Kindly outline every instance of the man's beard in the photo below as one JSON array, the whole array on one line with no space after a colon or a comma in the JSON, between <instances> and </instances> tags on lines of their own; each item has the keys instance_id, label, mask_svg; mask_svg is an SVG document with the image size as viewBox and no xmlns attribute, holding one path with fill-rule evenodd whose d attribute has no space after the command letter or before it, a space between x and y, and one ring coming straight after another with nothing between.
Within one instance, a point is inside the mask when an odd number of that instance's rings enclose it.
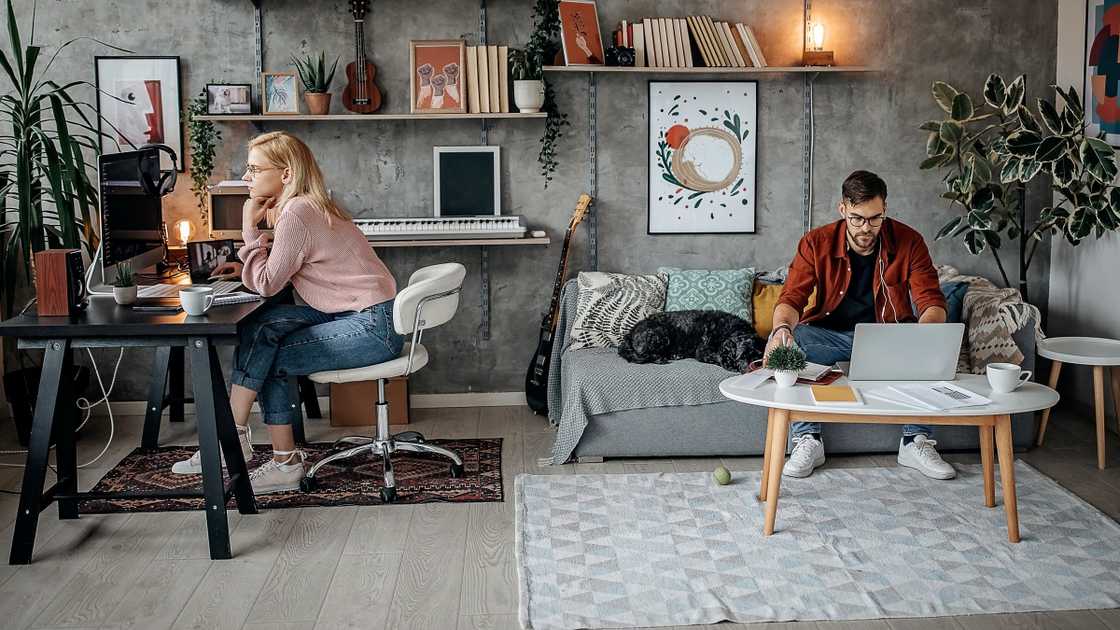
<instances>
[{"instance_id":1,"label":"man's beard","mask_svg":"<svg viewBox=\"0 0 1120 630\"><path fill-rule=\"evenodd\" d=\"M848 233L849 237L853 243L862 248L867 249L873 246L879 235L873 233L869 234L861 234L853 233L849 228Z\"/></svg>"}]
</instances>

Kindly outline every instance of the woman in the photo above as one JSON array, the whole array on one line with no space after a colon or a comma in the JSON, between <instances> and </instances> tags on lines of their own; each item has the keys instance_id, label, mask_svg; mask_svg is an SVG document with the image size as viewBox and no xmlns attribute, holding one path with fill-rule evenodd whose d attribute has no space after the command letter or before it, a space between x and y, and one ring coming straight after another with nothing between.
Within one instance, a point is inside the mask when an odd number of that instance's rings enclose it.
<instances>
[{"instance_id":1,"label":"woman","mask_svg":"<svg viewBox=\"0 0 1120 630\"><path fill-rule=\"evenodd\" d=\"M243 208L242 282L263 296L274 296L290 283L306 305L268 304L239 326L230 400L245 459L253 456L247 422L257 395L273 447L273 459L249 473L256 494L298 489L304 471L302 453L295 448L291 423L298 413L299 401L290 396L287 377L375 364L398 357L404 340L392 327L392 309L397 287L394 278L346 213L329 198L320 169L307 145L285 131L260 135L250 141L245 175L250 195ZM198 454L175 464L172 471L187 474L202 472ZM275 231L271 238L256 228L263 216Z\"/></svg>"}]
</instances>

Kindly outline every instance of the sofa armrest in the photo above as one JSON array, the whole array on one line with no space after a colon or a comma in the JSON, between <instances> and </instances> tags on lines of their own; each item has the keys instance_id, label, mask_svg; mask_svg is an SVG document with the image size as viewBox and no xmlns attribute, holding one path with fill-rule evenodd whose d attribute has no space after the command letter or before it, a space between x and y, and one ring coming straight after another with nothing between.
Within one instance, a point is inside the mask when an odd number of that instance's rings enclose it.
<instances>
[{"instance_id":1,"label":"sofa armrest","mask_svg":"<svg viewBox=\"0 0 1120 630\"><path fill-rule=\"evenodd\" d=\"M576 279L569 279L561 289L560 304L549 362L548 403L548 412L550 421L554 424L558 424L563 402L562 398L561 373L562 354L567 345L571 327L575 317L578 293L578 287Z\"/></svg>"}]
</instances>

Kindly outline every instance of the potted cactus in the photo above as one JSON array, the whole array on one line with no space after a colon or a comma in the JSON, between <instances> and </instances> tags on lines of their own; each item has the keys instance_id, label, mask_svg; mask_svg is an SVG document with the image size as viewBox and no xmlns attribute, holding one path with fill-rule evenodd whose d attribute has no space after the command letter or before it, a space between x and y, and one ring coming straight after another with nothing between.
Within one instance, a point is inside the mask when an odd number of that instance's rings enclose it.
<instances>
[{"instance_id":1,"label":"potted cactus","mask_svg":"<svg viewBox=\"0 0 1120 630\"><path fill-rule=\"evenodd\" d=\"M773 371L776 382L779 388L787 388L792 386L797 382L799 372L807 367L807 362L805 354L800 348L794 345L775 347L767 357L765 367Z\"/></svg>"},{"instance_id":2,"label":"potted cactus","mask_svg":"<svg viewBox=\"0 0 1120 630\"><path fill-rule=\"evenodd\" d=\"M116 267L116 275L113 290L114 299L118 305L126 306L134 303L137 299L137 287L134 281L134 276L132 268L129 263L119 263Z\"/></svg>"},{"instance_id":3,"label":"potted cactus","mask_svg":"<svg viewBox=\"0 0 1120 630\"><path fill-rule=\"evenodd\" d=\"M315 115L323 115L328 113L330 108L331 96L329 89L335 73L339 59L337 57L329 72L326 71L324 52L321 51L317 59L309 55L304 60L292 55L291 59L297 70L304 87L304 97L307 104L309 113Z\"/></svg>"}]
</instances>

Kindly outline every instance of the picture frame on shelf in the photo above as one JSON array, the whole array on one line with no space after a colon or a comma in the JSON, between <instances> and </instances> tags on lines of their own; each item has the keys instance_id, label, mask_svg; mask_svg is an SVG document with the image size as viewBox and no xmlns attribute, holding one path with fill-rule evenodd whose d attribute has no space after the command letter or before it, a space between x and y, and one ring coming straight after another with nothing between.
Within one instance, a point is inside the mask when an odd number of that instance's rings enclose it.
<instances>
[{"instance_id":1,"label":"picture frame on shelf","mask_svg":"<svg viewBox=\"0 0 1120 630\"><path fill-rule=\"evenodd\" d=\"M561 38L565 64L569 66L605 66L605 54L597 12L597 6L595 0L559 0L559 11Z\"/></svg>"},{"instance_id":2,"label":"picture frame on shelf","mask_svg":"<svg viewBox=\"0 0 1120 630\"><path fill-rule=\"evenodd\" d=\"M653 235L684 234L756 234L756 190L758 113L757 106L757 80L710 81L669 81L649 80L648 85L648 214L647 233Z\"/></svg>"},{"instance_id":3,"label":"picture frame on shelf","mask_svg":"<svg viewBox=\"0 0 1120 630\"><path fill-rule=\"evenodd\" d=\"M183 155L184 136L181 123L180 60L179 56L95 56L95 86L97 91L98 141L101 154L111 154L132 150L146 144L166 144L178 155ZM174 168L169 155L160 153L161 170ZM183 172L184 160L179 162L178 171Z\"/></svg>"},{"instance_id":4,"label":"picture frame on shelf","mask_svg":"<svg viewBox=\"0 0 1120 630\"><path fill-rule=\"evenodd\" d=\"M261 74L261 113L265 115L284 115L299 114L299 91L296 74L279 72L267 72Z\"/></svg>"},{"instance_id":5,"label":"picture frame on shelf","mask_svg":"<svg viewBox=\"0 0 1120 630\"><path fill-rule=\"evenodd\" d=\"M1082 94L1085 111L1086 135L1096 136L1104 132L1104 140L1114 147L1120 147L1120 97L1107 95L1117 68L1117 60L1108 56L1109 40L1116 37L1120 24L1111 23L1108 9L1114 4L1103 0L1087 0L1085 35L1085 57L1084 80Z\"/></svg>"},{"instance_id":6,"label":"picture frame on shelf","mask_svg":"<svg viewBox=\"0 0 1120 630\"><path fill-rule=\"evenodd\" d=\"M466 42L460 40L410 40L410 109L412 113L458 114L467 113L465 72Z\"/></svg>"},{"instance_id":7,"label":"picture frame on shelf","mask_svg":"<svg viewBox=\"0 0 1120 630\"><path fill-rule=\"evenodd\" d=\"M251 84L245 83L237 84L206 84L207 104L207 115L245 115L252 114Z\"/></svg>"}]
</instances>

